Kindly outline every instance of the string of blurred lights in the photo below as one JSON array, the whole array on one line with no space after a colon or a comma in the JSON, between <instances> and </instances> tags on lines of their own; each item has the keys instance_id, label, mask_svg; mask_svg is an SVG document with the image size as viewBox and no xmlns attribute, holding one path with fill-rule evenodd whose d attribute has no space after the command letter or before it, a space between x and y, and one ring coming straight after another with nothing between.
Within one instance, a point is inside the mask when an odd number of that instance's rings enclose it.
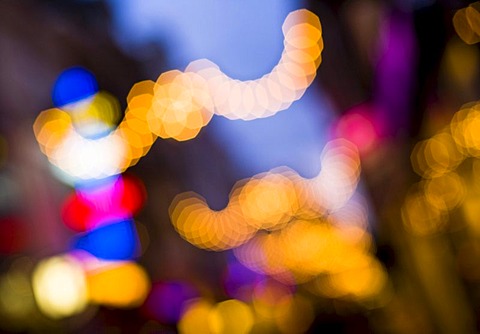
<instances>
[{"instance_id":1,"label":"string of blurred lights","mask_svg":"<svg viewBox=\"0 0 480 334\"><path fill-rule=\"evenodd\" d=\"M360 161L356 146L342 138L328 142L322 154L320 173L312 179L304 179L292 170L281 168L238 182L231 191L228 204L223 210L214 211L209 208L205 200L197 194L189 192L178 195L172 203L169 210L172 223L179 234L190 243L199 248L220 251L233 248L236 258L250 270L273 277L286 284L296 284L309 282L310 289L318 294L329 297L351 295L361 298L374 297L386 287L387 276L381 265L369 252L372 246L371 237L366 229L368 224L367 209L359 194L355 194L360 172Z\"/></svg>"},{"instance_id":2,"label":"string of blurred lights","mask_svg":"<svg viewBox=\"0 0 480 334\"><path fill-rule=\"evenodd\" d=\"M48 156L50 162L69 175L79 179L100 179L123 172L148 152L157 136L181 141L195 138L203 126L207 125L214 113L232 119L248 120L271 116L279 111L284 110L301 97L316 75L316 70L320 64L323 47L320 22L317 16L303 9L289 13L282 27L285 39L283 52L279 62L272 71L259 79L243 82L229 78L214 64L206 60L194 61L188 65L185 72L174 70L161 74L156 82L146 80L133 86L127 98L128 106L124 118L117 128L111 131L119 113L118 102L109 94L97 91L92 78L76 67L63 77L65 90L54 93L54 102L57 108L44 111L37 118L34 125L34 131L42 152ZM89 95L91 100L72 101L69 90L73 82L82 85L81 92ZM102 129L95 129L97 120L102 120ZM72 124L82 124L83 134ZM91 130L98 134L92 137Z\"/></svg>"},{"instance_id":3,"label":"string of blurred lights","mask_svg":"<svg viewBox=\"0 0 480 334\"><path fill-rule=\"evenodd\" d=\"M333 140L326 145L321 157L321 172L313 179L305 179L292 170L280 168L237 182L230 194L228 205L221 211L211 210L203 197L191 192L176 196L169 209L172 225L184 239L199 248L217 251L233 249L234 260L228 266L224 284L229 300L216 303L200 295L190 286L176 282L151 285L144 269L132 260L141 252L133 216L141 208L146 195L140 180L121 174L147 154L157 137L182 141L193 139L215 114L234 120L250 120L272 116L300 99L315 77L323 49L322 30L318 17L306 9L289 13L283 25L284 50L278 63L271 72L256 80L242 81L231 79L209 60L198 60L190 63L184 71L174 70L161 74L155 82L148 80L134 84L127 97L127 108L122 121L116 126L120 113L119 103L112 95L99 90L93 74L81 68L72 68L63 72L58 79L53 94L54 108L41 112L33 126L40 148L63 179L76 186L76 191L66 199L62 209L62 219L68 227L78 232L70 252L44 260L36 266L33 277L33 290L37 304L44 313L53 318L61 318L82 312L91 304L125 307L137 306L144 303L147 314L164 322L178 324L179 332L246 333L255 327L275 328L285 333L307 330L314 318L313 302L294 290L297 284L303 284L310 293L329 298L346 298L362 301L374 299L387 288L387 274L371 253L373 242L367 230L368 213L365 203L356 191L360 175L360 162L357 146L344 139ZM252 281L239 282L238 270L249 272ZM163 298L174 304L162 305Z\"/></svg>"}]
</instances>

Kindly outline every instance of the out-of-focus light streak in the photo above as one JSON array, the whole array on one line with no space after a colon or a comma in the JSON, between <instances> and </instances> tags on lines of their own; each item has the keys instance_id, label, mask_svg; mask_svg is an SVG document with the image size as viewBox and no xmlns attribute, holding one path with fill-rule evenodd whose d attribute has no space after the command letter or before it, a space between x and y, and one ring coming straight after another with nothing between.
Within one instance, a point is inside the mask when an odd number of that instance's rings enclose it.
<instances>
[{"instance_id":1,"label":"out-of-focus light streak","mask_svg":"<svg viewBox=\"0 0 480 334\"><path fill-rule=\"evenodd\" d=\"M335 290L342 298L369 299L380 293L386 287L387 274L371 253L372 239L367 230L368 214L365 202L360 195L355 194L360 175L360 164L359 153L355 145L344 139L338 139L327 143L321 157L321 171L314 179L304 179L292 170L281 168L237 182L231 193L226 208L218 212L209 209L204 199L194 193L184 193L176 197L169 208L172 223L179 234L190 243L200 248L217 251L233 248L234 255L241 264L260 275L270 276L289 285L308 283L320 277L329 277L333 282L342 281ZM354 272L363 275L365 284L371 279L372 286L366 287L347 280L349 274ZM453 191L447 201L454 206L456 198ZM222 225L214 218L220 213L225 220ZM431 186L431 192L436 194L440 189ZM228 222L235 222L236 229L232 229ZM449 187L448 178L445 182L445 187ZM223 239L217 230L224 232ZM360 269L358 263L364 264Z\"/></svg>"},{"instance_id":2,"label":"out-of-focus light streak","mask_svg":"<svg viewBox=\"0 0 480 334\"><path fill-rule=\"evenodd\" d=\"M334 212L344 206L353 194L358 183L360 172L360 163L358 153L354 145L343 139L338 139L330 142L326 145L321 157L321 172L314 178L306 180L293 171L285 168L281 168L240 181L236 184L231 192L228 204L223 210L214 211L209 208L205 200L195 193L184 193L177 196L173 201L170 207L170 218L175 228L183 238L198 247L217 251L237 247L249 240L256 231L263 230L273 231L284 228L294 217L308 217L313 218Z\"/></svg>"},{"instance_id":3,"label":"out-of-focus light streak","mask_svg":"<svg viewBox=\"0 0 480 334\"><path fill-rule=\"evenodd\" d=\"M230 201L225 209L218 211L214 211L209 208L205 200L195 193L184 193L176 196L170 207L170 217L175 228L180 235L186 240L198 247L211 250L220 251L237 246L245 242L255 233L255 229L246 223L237 200Z\"/></svg>"},{"instance_id":4,"label":"out-of-focus light streak","mask_svg":"<svg viewBox=\"0 0 480 334\"><path fill-rule=\"evenodd\" d=\"M308 86L312 83L321 60L321 53L323 49L322 30L318 17L307 10L303 9L289 13L282 27L284 35L284 50L279 62L271 72L256 80L240 81L229 78L214 64L205 60L193 61L184 72L174 70L161 74L156 83L145 81L134 85L127 99L128 107L123 120L115 130L111 131L118 112L118 102L108 94L98 91L95 79L91 73L81 68L74 68L64 71L58 79L53 92L54 103L59 109L53 109L42 112L34 123L34 132L42 150L53 164L74 178L83 179L99 179L121 173L145 155L153 144L157 136L182 141L195 138L202 127L208 124L213 113L232 119L248 120L267 117L287 108L302 96Z\"/></svg>"},{"instance_id":5,"label":"out-of-focus light streak","mask_svg":"<svg viewBox=\"0 0 480 334\"><path fill-rule=\"evenodd\" d=\"M321 62L321 53L323 49L322 28L317 16L305 9L301 9L290 13L285 20L282 29L284 36L284 50L278 63L271 72L256 80L242 81L232 79L222 72L217 65L206 60L200 60L190 63L186 69L187 73L192 71L203 77L208 85L208 89L213 99L214 113L232 119L238 119L249 120L271 116L282 110L286 109L295 101L301 98L308 86L313 82L317 69Z\"/></svg>"}]
</instances>

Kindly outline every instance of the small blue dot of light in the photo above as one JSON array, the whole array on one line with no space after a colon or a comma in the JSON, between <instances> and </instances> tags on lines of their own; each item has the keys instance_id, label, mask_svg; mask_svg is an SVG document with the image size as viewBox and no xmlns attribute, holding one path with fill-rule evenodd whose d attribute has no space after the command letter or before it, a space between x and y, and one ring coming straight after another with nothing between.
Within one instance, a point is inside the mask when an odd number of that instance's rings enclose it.
<instances>
[{"instance_id":1,"label":"small blue dot of light","mask_svg":"<svg viewBox=\"0 0 480 334\"><path fill-rule=\"evenodd\" d=\"M98 92L98 85L94 75L89 71L81 67L73 67L63 71L58 77L54 85L52 95L53 103L55 107L61 107L67 104L76 102L92 96Z\"/></svg>"}]
</instances>

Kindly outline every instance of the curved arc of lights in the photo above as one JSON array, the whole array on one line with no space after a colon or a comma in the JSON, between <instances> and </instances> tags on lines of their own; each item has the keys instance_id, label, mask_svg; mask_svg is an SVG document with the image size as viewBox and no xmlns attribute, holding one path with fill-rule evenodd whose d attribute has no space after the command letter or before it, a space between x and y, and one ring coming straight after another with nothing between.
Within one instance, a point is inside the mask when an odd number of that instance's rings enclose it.
<instances>
[{"instance_id":1,"label":"curved arc of lights","mask_svg":"<svg viewBox=\"0 0 480 334\"><path fill-rule=\"evenodd\" d=\"M133 86L127 98L128 107L124 118L115 130L100 138L88 139L79 134L68 114L60 109L50 109L43 112L38 116L33 126L36 137L42 151L48 157L50 162L68 174L79 179L98 179L121 173L134 164L149 151L158 136L162 138L173 138L180 141L192 139L198 134L201 128L207 125L213 114L220 115L232 119L252 120L258 118L268 117L288 108L290 104L301 97L315 77L317 68L320 64L323 47L322 30L320 21L316 15L304 8L290 13L285 20L282 28L284 36L284 50L279 62L271 72L258 79L244 81L234 80L225 75L215 64L204 60L200 60L190 63L184 72L176 70L163 73L156 82L144 81Z\"/></svg>"}]
</instances>

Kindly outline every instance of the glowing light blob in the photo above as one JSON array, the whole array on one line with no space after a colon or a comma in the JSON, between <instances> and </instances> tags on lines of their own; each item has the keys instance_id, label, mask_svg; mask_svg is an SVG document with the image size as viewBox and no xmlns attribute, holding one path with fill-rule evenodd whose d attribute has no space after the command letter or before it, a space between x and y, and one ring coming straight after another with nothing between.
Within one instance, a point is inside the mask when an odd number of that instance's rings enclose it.
<instances>
[{"instance_id":1,"label":"glowing light blob","mask_svg":"<svg viewBox=\"0 0 480 334\"><path fill-rule=\"evenodd\" d=\"M41 261L34 270L32 282L34 294L38 306L43 313L48 316L56 319L70 316L79 313L84 310L88 302L87 295L87 287L84 273L81 265L71 257L63 256L57 256Z\"/></svg>"},{"instance_id":2,"label":"glowing light blob","mask_svg":"<svg viewBox=\"0 0 480 334\"><path fill-rule=\"evenodd\" d=\"M183 73L179 71L175 70L164 73L158 78L154 91L154 95L152 107L147 115L147 119L150 130L158 136L162 138L173 138L180 141L188 140L196 137L202 127L208 124L212 116L212 110L213 106L208 88L204 79L200 76L192 72Z\"/></svg>"},{"instance_id":3,"label":"glowing light blob","mask_svg":"<svg viewBox=\"0 0 480 334\"><path fill-rule=\"evenodd\" d=\"M123 220L125 221L115 222L111 224L103 226L77 237L74 243L73 249L77 249L84 250L101 259L108 260L126 260L131 259L137 256L139 252L139 243L133 220Z\"/></svg>"},{"instance_id":4,"label":"glowing light blob","mask_svg":"<svg viewBox=\"0 0 480 334\"><path fill-rule=\"evenodd\" d=\"M56 107L60 107L70 103L76 102L92 96L98 92L98 85L94 75L89 71L81 67L73 67L63 71L59 76L56 81L53 88L52 97L53 102Z\"/></svg>"},{"instance_id":5,"label":"glowing light blob","mask_svg":"<svg viewBox=\"0 0 480 334\"><path fill-rule=\"evenodd\" d=\"M107 181L103 180L102 184L94 183L95 187L87 186L81 187L66 199L62 208L62 217L65 224L73 230L82 232L90 230L113 221L131 218L134 214L138 212L145 202L146 196L146 191L140 180L132 175L122 175Z\"/></svg>"},{"instance_id":6,"label":"glowing light blob","mask_svg":"<svg viewBox=\"0 0 480 334\"><path fill-rule=\"evenodd\" d=\"M177 326L179 333L184 334L194 334L198 333L213 334L213 331L211 331L209 321L208 323L208 318L213 306L210 302L205 300L199 299L189 303L179 322Z\"/></svg>"},{"instance_id":7,"label":"glowing light blob","mask_svg":"<svg viewBox=\"0 0 480 334\"><path fill-rule=\"evenodd\" d=\"M254 323L254 316L249 306L243 302L231 299L217 304L211 311L208 316L208 320L212 333L219 334L244 334L249 333Z\"/></svg>"},{"instance_id":8,"label":"glowing light blob","mask_svg":"<svg viewBox=\"0 0 480 334\"><path fill-rule=\"evenodd\" d=\"M150 281L146 272L141 266L133 262L119 262L104 266L94 270L87 272L88 293L91 301L99 304L127 308L140 306L145 300L150 290Z\"/></svg>"}]
</instances>

